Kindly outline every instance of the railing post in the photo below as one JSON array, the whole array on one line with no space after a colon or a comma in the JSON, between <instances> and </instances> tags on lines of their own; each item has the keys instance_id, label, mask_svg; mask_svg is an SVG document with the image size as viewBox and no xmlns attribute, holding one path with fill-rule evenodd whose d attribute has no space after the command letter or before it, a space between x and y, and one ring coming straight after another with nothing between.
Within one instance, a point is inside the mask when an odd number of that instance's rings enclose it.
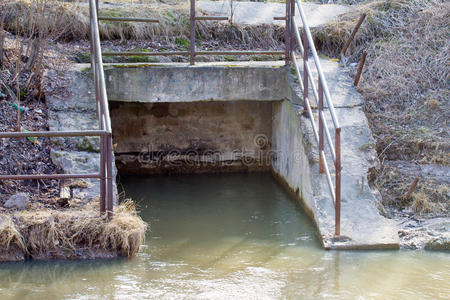
<instances>
[{"instance_id":1,"label":"railing post","mask_svg":"<svg viewBox=\"0 0 450 300\"><path fill-rule=\"evenodd\" d=\"M308 79L307 66L308 61L309 43L306 34L306 30L303 30L302 35L304 51L303 60L304 66L303 75L304 95L303 94L304 100L304 112L306 112L306 99L308 96L308 83L309 83Z\"/></svg>"},{"instance_id":2,"label":"railing post","mask_svg":"<svg viewBox=\"0 0 450 300\"><path fill-rule=\"evenodd\" d=\"M341 208L341 140L341 127L336 128L335 135L335 146L336 156L335 169L336 171L335 182L335 235L338 236L340 235L340 230Z\"/></svg>"},{"instance_id":3,"label":"railing post","mask_svg":"<svg viewBox=\"0 0 450 300\"><path fill-rule=\"evenodd\" d=\"M368 52L364 51L360 60L360 61L357 72L355 78L354 82L354 86L358 86L361 76L364 65L366 60L367 53Z\"/></svg>"},{"instance_id":4,"label":"railing post","mask_svg":"<svg viewBox=\"0 0 450 300\"><path fill-rule=\"evenodd\" d=\"M101 176L100 183L100 215L104 215L106 211L106 193L107 195L106 188L106 154L105 156L106 150L106 142L105 144L106 139L103 135L100 139L100 172Z\"/></svg>"},{"instance_id":5,"label":"railing post","mask_svg":"<svg viewBox=\"0 0 450 300\"><path fill-rule=\"evenodd\" d=\"M107 215L108 219L111 219L113 215L113 186L112 182L113 177L112 156L113 147L112 146L112 137L113 136L109 135L106 138L106 165L107 163L106 169L107 199Z\"/></svg>"},{"instance_id":6,"label":"railing post","mask_svg":"<svg viewBox=\"0 0 450 300\"><path fill-rule=\"evenodd\" d=\"M294 52L295 48L296 45L294 35L295 37L294 29L295 31L293 19L295 18L295 0L291 0L291 4L290 7L291 11L290 18L290 53ZM295 59L295 57L291 57L291 59Z\"/></svg>"},{"instance_id":7,"label":"railing post","mask_svg":"<svg viewBox=\"0 0 450 300\"><path fill-rule=\"evenodd\" d=\"M286 7L285 26L285 64L288 65L289 65L290 61L290 40L291 42L290 36L291 18L290 16L291 12L290 8L291 0L286 0Z\"/></svg>"},{"instance_id":8,"label":"railing post","mask_svg":"<svg viewBox=\"0 0 450 300\"><path fill-rule=\"evenodd\" d=\"M104 215L106 211L106 199L107 195L106 186L106 140L105 136L100 136L100 172L101 176L100 181L100 215ZM98 112L99 126L101 130L105 130L104 117L102 108L100 102L100 89L99 85L100 85L97 75L93 75L95 76L97 106ZM95 71L95 74L98 74L99 70L97 70L97 62L94 67Z\"/></svg>"},{"instance_id":9,"label":"railing post","mask_svg":"<svg viewBox=\"0 0 450 300\"><path fill-rule=\"evenodd\" d=\"M324 162L322 157L321 152L324 151L324 121L322 117L323 115L323 89L322 82L320 77L319 75L318 82L318 93L319 99L318 103L319 119L319 173L324 173Z\"/></svg>"},{"instance_id":10,"label":"railing post","mask_svg":"<svg viewBox=\"0 0 450 300\"><path fill-rule=\"evenodd\" d=\"M195 0L190 0L190 64L193 65L195 64Z\"/></svg>"}]
</instances>

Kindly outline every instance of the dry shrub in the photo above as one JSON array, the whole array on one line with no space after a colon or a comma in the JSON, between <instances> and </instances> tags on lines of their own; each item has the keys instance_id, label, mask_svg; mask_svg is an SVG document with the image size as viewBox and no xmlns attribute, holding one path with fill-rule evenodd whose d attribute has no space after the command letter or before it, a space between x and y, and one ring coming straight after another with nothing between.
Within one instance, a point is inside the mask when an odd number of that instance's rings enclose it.
<instances>
[{"instance_id":1,"label":"dry shrub","mask_svg":"<svg viewBox=\"0 0 450 300\"><path fill-rule=\"evenodd\" d=\"M80 258L88 258L100 256L105 257L110 257L116 254L127 257L135 257L144 239L147 225L137 214L132 201L126 201L118 206L112 220L108 221L98 215L98 200L95 205L88 206L83 209L59 211L55 210L21 211L14 215L16 222L12 222L11 217L6 216L6 221L0 223L0 246L8 247L12 242L18 243L27 255L35 259L65 258L69 259ZM93 250L95 255L90 254Z\"/></svg>"}]
</instances>

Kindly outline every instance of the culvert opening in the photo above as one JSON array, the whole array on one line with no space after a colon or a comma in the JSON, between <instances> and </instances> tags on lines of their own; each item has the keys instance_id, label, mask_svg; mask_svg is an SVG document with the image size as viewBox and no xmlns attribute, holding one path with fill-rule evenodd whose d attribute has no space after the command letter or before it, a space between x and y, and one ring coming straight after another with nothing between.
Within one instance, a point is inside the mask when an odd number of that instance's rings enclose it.
<instances>
[{"instance_id":1,"label":"culvert opening","mask_svg":"<svg viewBox=\"0 0 450 300\"><path fill-rule=\"evenodd\" d=\"M140 175L163 174L241 172L270 171L272 156L272 128L273 102L269 101L202 101L204 102L162 103L115 102L110 104L116 163L119 173L126 175Z\"/></svg>"}]
</instances>

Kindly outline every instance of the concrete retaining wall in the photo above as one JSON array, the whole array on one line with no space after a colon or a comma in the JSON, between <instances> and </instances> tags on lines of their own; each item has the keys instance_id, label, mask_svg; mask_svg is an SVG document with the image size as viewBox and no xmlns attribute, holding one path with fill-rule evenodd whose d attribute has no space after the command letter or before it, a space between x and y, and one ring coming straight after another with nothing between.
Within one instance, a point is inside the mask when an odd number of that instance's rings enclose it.
<instances>
[{"instance_id":1,"label":"concrete retaining wall","mask_svg":"<svg viewBox=\"0 0 450 300\"><path fill-rule=\"evenodd\" d=\"M167 103L146 103L110 102L111 114L117 166L120 172L126 174L192 173L198 173L224 171L256 171L269 170L270 164L269 154L272 131L271 123L272 115L272 103L265 101L213 101L215 102Z\"/></svg>"}]
</instances>

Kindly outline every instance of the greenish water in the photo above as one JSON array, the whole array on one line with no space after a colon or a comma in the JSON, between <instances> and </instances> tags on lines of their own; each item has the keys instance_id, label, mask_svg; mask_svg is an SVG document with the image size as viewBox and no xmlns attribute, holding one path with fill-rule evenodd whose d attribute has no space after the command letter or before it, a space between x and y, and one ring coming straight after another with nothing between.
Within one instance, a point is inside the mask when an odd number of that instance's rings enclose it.
<instances>
[{"instance_id":1,"label":"greenish water","mask_svg":"<svg viewBox=\"0 0 450 300\"><path fill-rule=\"evenodd\" d=\"M324 299L448 299L450 294L450 254L418 251L325 251L321 249L312 223L284 190L267 174L226 174L222 175L199 175L164 177L122 177L121 182L127 194L140 204L143 218L151 224L151 229L138 257L132 260L121 259L102 261L64 262L31 262L0 265L0 298L5 299Z\"/></svg>"}]
</instances>

